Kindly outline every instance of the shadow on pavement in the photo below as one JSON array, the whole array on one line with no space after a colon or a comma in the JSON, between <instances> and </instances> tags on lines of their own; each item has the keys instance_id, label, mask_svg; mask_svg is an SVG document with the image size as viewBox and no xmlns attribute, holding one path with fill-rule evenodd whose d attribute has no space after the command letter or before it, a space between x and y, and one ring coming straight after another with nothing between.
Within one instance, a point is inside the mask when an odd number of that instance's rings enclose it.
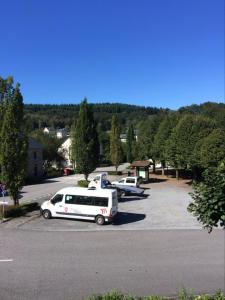
<instances>
[{"instance_id":1,"label":"shadow on pavement","mask_svg":"<svg viewBox=\"0 0 225 300\"><path fill-rule=\"evenodd\" d=\"M155 178L151 178L150 181L150 183L159 183L168 181L168 179L163 179Z\"/></svg>"},{"instance_id":2,"label":"shadow on pavement","mask_svg":"<svg viewBox=\"0 0 225 300\"><path fill-rule=\"evenodd\" d=\"M118 213L115 219L112 224L112 225L116 226L126 224L137 222L142 220L145 219L146 215L144 214L129 213L125 212L118 212Z\"/></svg>"},{"instance_id":3,"label":"shadow on pavement","mask_svg":"<svg viewBox=\"0 0 225 300\"><path fill-rule=\"evenodd\" d=\"M119 199L120 204L121 203L125 202L138 201L145 199L150 195L145 195L145 194L141 196L131 197L133 196L125 196Z\"/></svg>"}]
</instances>

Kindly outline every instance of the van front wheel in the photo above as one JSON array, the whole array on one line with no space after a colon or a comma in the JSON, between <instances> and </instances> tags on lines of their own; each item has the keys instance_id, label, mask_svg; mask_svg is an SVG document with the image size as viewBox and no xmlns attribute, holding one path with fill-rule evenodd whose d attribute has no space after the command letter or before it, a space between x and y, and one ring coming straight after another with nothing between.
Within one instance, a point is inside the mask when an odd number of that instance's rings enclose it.
<instances>
[{"instance_id":1,"label":"van front wheel","mask_svg":"<svg viewBox=\"0 0 225 300\"><path fill-rule=\"evenodd\" d=\"M95 219L96 224L99 225L103 225L105 222L105 218L101 215L97 215Z\"/></svg>"},{"instance_id":2,"label":"van front wheel","mask_svg":"<svg viewBox=\"0 0 225 300\"><path fill-rule=\"evenodd\" d=\"M46 209L47 210L44 210L42 214L45 219L50 219L51 217L51 212L50 211Z\"/></svg>"}]
</instances>

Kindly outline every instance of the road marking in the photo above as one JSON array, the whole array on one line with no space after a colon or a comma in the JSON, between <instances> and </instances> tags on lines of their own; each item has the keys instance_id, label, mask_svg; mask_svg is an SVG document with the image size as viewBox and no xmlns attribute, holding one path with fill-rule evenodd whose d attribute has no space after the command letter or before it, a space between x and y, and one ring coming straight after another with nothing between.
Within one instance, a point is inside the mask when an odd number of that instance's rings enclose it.
<instances>
[{"instance_id":1,"label":"road marking","mask_svg":"<svg viewBox=\"0 0 225 300\"><path fill-rule=\"evenodd\" d=\"M12 259L4 259L0 260L0 262L12 262L14 260Z\"/></svg>"}]
</instances>

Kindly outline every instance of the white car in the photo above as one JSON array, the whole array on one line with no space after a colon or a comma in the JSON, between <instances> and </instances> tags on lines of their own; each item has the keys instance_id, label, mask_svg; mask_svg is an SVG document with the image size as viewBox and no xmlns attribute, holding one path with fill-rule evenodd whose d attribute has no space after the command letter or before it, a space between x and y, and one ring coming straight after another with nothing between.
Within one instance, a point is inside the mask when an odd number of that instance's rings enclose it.
<instances>
[{"instance_id":1,"label":"white car","mask_svg":"<svg viewBox=\"0 0 225 300\"><path fill-rule=\"evenodd\" d=\"M126 177L121 179L118 181L114 181L110 184L115 185L124 185L128 186L139 187L140 183L140 179L142 178L135 176L130 177L132 176L128 177Z\"/></svg>"}]
</instances>

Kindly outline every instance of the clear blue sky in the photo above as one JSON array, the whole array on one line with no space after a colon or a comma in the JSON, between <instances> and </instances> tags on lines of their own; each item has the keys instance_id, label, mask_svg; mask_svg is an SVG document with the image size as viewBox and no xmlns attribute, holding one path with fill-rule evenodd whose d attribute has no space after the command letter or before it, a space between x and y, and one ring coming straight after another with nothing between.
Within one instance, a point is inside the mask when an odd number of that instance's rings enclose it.
<instances>
[{"instance_id":1,"label":"clear blue sky","mask_svg":"<svg viewBox=\"0 0 225 300\"><path fill-rule=\"evenodd\" d=\"M3 78L11 74L16 81L20 82L25 103L78 103L86 96L90 102L118 102L150 106L177 108L185 105L207 101L224 102L224 0L62 0L14 0L8 1L0 0L0 26L1 30L0 61L0 74Z\"/></svg>"}]
</instances>

